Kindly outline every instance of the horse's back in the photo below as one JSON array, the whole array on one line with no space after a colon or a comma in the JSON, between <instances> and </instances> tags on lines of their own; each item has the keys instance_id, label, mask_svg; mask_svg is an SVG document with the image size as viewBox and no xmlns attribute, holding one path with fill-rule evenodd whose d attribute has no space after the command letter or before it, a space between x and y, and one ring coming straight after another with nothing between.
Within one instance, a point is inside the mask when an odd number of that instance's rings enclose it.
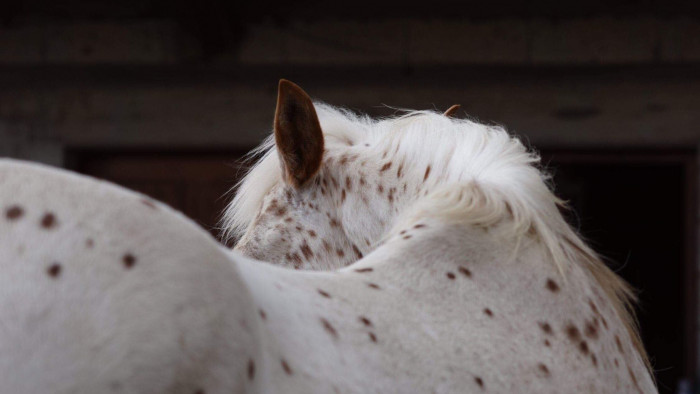
<instances>
[{"instance_id":1,"label":"horse's back","mask_svg":"<svg viewBox=\"0 0 700 394\"><path fill-rule=\"evenodd\" d=\"M222 312L227 299L245 300L249 297L226 253L208 234L168 207L113 185L48 167L9 160L0 160L0 298L0 378L4 391L25 393L174 392L192 393L209 386L215 392L224 387L230 388L242 367L224 373L213 366L222 364L223 353L240 351L235 344L215 343L241 316ZM251 337L253 333L238 330L241 337Z\"/></svg>"}]
</instances>

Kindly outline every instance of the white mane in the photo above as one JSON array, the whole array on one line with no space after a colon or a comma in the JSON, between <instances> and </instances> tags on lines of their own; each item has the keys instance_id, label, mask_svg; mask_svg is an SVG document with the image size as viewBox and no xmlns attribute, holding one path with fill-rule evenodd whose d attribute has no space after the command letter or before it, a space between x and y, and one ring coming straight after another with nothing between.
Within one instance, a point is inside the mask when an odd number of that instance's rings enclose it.
<instances>
[{"instance_id":1,"label":"white mane","mask_svg":"<svg viewBox=\"0 0 700 394\"><path fill-rule=\"evenodd\" d=\"M449 118L432 111L410 111L401 116L377 120L316 102L316 110L324 133L327 156L337 156L348 151L351 146L369 144L364 150L367 155L377 160L381 152L390 152L386 160L405 159L403 171L407 178L423 179L427 165L431 167L426 187L432 191L414 207L413 212L429 210L433 214L440 214L436 200L447 202L446 197L463 189L466 183L488 184L490 190L499 190L503 196L491 202L504 201L503 207L491 207L492 218L474 216L473 209L450 202L442 211L449 209L449 217L488 224L483 222L502 218L501 208L513 214L517 232L525 232L532 226L541 233L557 262L565 258L553 231L566 233L569 229L555 209L559 201L546 185L548 177L532 165L539 162L539 157L525 149L523 145L500 127L481 124L468 120ZM222 222L225 237L230 238L241 235L258 211L264 195L276 184L282 181L279 159L274 149L274 139L271 135L251 154L251 158L263 156L250 170L237 187L237 193L225 212ZM464 215L454 215L459 209Z\"/></svg>"},{"instance_id":2,"label":"white mane","mask_svg":"<svg viewBox=\"0 0 700 394\"><path fill-rule=\"evenodd\" d=\"M513 252L515 254L522 237L529 233L535 235L545 246L564 278L566 262L576 262L586 268L605 291L625 323L640 354L645 355L637 330L631 303L635 298L629 286L609 270L563 219L557 207L564 205L547 186L549 176L536 167L539 157L501 127L481 124L470 120L449 118L433 111L408 111L401 116L376 120L319 103L314 103L325 138L326 155L333 158L349 151L378 160L383 152L388 152L387 160L402 161L406 179L424 179L427 166L431 168L424 189L429 191L398 218L393 228L398 229L427 215L461 223L487 226L503 220L511 220L510 235L517 239ZM225 237L230 238L241 235L258 212L264 196L273 186L282 181L279 159L271 135L250 157L262 157L237 186L236 195L224 213L222 223Z\"/></svg>"},{"instance_id":3,"label":"white mane","mask_svg":"<svg viewBox=\"0 0 700 394\"><path fill-rule=\"evenodd\" d=\"M260 146L247 155L246 159L252 160L260 157L255 165L251 167L244 178L232 190L235 194L234 198L225 211L221 220L224 239L229 240L239 236L243 233L258 211L264 195L268 193L272 187L282 181L281 165L275 147L274 135L270 135ZM346 147L363 138L367 138L371 134L376 121L368 117L361 117L350 111L333 107L320 103L314 103L323 130L326 148L330 150L341 145Z\"/></svg>"}]
</instances>

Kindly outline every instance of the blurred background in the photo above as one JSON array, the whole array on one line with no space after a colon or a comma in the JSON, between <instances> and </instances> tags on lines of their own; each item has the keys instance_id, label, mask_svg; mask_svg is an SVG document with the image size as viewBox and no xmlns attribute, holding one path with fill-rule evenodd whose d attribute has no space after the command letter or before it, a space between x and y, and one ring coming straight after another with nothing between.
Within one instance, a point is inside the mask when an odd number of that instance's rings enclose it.
<instances>
[{"instance_id":1,"label":"blurred background","mask_svg":"<svg viewBox=\"0 0 700 394\"><path fill-rule=\"evenodd\" d=\"M698 316L698 148L700 144L700 2L676 0L592 0L586 1L514 0L421 2L356 0L350 3L319 1L278 3L262 0L243 5L231 1L125 0L114 2L27 0L7 0L0 5L0 155L38 161L103 178L146 193L181 210L215 234L218 215L229 198L223 196L243 172L238 159L270 132L278 80L283 77L297 82L315 98L375 115L391 115L388 106L444 110L453 104L462 104L461 116L504 125L540 151L559 194L571 202L570 220L619 273L640 290L642 335L654 364L661 392L697 392Z\"/></svg>"}]
</instances>

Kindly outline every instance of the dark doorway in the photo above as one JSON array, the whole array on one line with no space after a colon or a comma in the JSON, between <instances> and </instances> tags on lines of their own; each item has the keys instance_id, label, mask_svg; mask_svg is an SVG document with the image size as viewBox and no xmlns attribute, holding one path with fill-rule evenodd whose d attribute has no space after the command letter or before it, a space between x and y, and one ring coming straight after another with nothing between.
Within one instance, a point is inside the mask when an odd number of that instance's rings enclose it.
<instances>
[{"instance_id":1,"label":"dark doorway","mask_svg":"<svg viewBox=\"0 0 700 394\"><path fill-rule=\"evenodd\" d=\"M679 379L693 377L695 364L695 283L693 227L695 223L695 210L693 182L694 155L684 153L656 154L590 152L547 152L543 157L554 177L557 194L570 202L572 210L568 215L571 222L610 266L638 290L640 302L638 312L643 339L655 370L660 392L665 393L675 392Z\"/></svg>"},{"instance_id":2,"label":"dark doorway","mask_svg":"<svg viewBox=\"0 0 700 394\"><path fill-rule=\"evenodd\" d=\"M228 193L244 173L241 161L244 151L235 151L223 153L210 152L111 152L75 151L69 154L68 168L78 172L116 183L129 189L143 193L182 212L218 238L219 234L218 223L220 216L231 196Z\"/></svg>"}]
</instances>

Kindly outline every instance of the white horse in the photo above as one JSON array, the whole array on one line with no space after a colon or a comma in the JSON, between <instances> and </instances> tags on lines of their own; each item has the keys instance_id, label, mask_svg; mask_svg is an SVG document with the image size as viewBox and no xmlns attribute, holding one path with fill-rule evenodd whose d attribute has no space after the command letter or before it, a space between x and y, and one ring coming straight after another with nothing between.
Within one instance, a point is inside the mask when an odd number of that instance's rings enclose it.
<instances>
[{"instance_id":1,"label":"white horse","mask_svg":"<svg viewBox=\"0 0 700 394\"><path fill-rule=\"evenodd\" d=\"M564 222L542 174L534 166L538 159L503 130L426 111L376 122L316 103L293 83L281 81L273 137L257 151L265 155L246 177L224 218L229 235L243 235L236 251L226 250L198 227L168 207L116 186L42 166L7 160L0 162L0 359L0 388L7 393L468 393L657 392L629 309L630 289L608 269ZM299 271L250 259L243 254L280 265L317 271Z\"/></svg>"}]
</instances>

